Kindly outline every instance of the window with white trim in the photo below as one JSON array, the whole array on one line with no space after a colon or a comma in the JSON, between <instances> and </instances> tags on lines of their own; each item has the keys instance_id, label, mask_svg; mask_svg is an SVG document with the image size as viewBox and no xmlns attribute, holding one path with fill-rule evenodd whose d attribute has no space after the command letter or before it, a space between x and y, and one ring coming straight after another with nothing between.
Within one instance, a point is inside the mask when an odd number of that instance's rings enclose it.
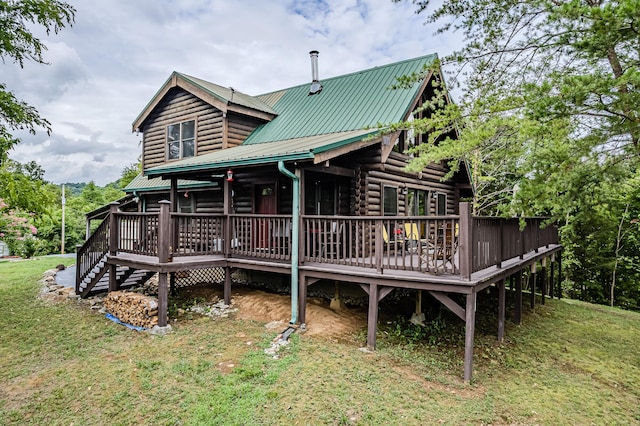
<instances>
[{"instance_id":1,"label":"window with white trim","mask_svg":"<svg viewBox=\"0 0 640 426\"><path fill-rule=\"evenodd\" d=\"M195 120L190 120L166 126L167 128L167 159L171 160L195 156Z\"/></svg>"}]
</instances>

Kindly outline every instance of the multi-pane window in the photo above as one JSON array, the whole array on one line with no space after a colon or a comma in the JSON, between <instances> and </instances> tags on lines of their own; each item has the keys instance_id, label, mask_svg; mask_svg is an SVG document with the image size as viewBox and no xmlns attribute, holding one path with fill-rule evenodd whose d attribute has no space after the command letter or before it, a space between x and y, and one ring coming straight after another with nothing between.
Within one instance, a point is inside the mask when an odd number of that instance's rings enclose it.
<instances>
[{"instance_id":1,"label":"multi-pane window","mask_svg":"<svg viewBox=\"0 0 640 426\"><path fill-rule=\"evenodd\" d=\"M167 158L170 160L191 157L195 155L195 120L191 120L167 126L167 139L168 153Z\"/></svg>"},{"instance_id":2,"label":"multi-pane window","mask_svg":"<svg viewBox=\"0 0 640 426\"><path fill-rule=\"evenodd\" d=\"M384 208L383 215L397 215L398 211L398 192L396 187L384 186L383 189L383 210Z\"/></svg>"}]
</instances>

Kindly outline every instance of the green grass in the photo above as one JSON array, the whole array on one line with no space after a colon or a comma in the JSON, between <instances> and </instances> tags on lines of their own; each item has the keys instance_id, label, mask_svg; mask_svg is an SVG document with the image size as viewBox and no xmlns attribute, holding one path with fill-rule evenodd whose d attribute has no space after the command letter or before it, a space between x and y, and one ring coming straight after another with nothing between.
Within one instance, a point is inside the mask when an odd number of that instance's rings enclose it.
<instances>
[{"instance_id":1,"label":"green grass","mask_svg":"<svg viewBox=\"0 0 640 426\"><path fill-rule=\"evenodd\" d=\"M377 352L370 354L359 351L365 332L338 340L296 335L276 360L263 353L276 333L267 331L261 323L228 319L213 320L196 316L173 323L174 331L163 338L130 331L73 302L48 306L37 298L40 273L60 263L60 258L0 263L0 424L86 425L190 424L437 424L640 424L640 314L567 300L550 302L527 313L521 326L508 323L505 343L495 342L495 307L490 296L480 295L478 310L479 322L472 384L462 382L463 324L447 317L430 336L399 332L382 320Z\"/></svg>"}]
</instances>

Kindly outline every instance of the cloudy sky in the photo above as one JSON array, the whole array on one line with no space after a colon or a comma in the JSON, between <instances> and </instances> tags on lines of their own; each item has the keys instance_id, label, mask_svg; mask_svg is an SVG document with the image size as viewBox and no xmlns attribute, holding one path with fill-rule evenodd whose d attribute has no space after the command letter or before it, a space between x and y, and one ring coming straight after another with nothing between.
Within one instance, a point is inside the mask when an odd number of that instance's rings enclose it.
<instances>
[{"instance_id":1,"label":"cloudy sky","mask_svg":"<svg viewBox=\"0 0 640 426\"><path fill-rule=\"evenodd\" d=\"M253 95L304 83L310 80L309 50L319 50L319 79L432 53L444 56L459 46L454 36L434 36L435 27L424 26L425 17L414 13L416 7L409 2L393 3L389 0L115 0L88 1L68 0L77 10L74 26L44 39L49 48L44 57L50 65L26 63L24 68L9 62L1 64L0 79L20 98L35 106L52 124L53 134L23 135L23 142L10 152L10 157L18 162L36 161L46 170L45 178L53 183L93 181L101 186L118 179L124 167L138 160L141 136L131 132L132 122L174 70L194 76Z\"/></svg>"}]
</instances>

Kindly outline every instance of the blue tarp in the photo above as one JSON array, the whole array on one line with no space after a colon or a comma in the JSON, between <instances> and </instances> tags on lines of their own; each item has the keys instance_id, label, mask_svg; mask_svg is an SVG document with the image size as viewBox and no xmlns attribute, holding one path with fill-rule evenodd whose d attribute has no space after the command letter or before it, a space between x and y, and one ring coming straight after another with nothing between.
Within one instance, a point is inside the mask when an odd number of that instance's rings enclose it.
<instances>
[{"instance_id":1,"label":"blue tarp","mask_svg":"<svg viewBox=\"0 0 640 426\"><path fill-rule=\"evenodd\" d=\"M110 320L118 324L120 324L137 331L142 331L147 330L147 328L138 326L136 326L122 322L122 321L113 315L109 313L106 313L105 317Z\"/></svg>"}]
</instances>

